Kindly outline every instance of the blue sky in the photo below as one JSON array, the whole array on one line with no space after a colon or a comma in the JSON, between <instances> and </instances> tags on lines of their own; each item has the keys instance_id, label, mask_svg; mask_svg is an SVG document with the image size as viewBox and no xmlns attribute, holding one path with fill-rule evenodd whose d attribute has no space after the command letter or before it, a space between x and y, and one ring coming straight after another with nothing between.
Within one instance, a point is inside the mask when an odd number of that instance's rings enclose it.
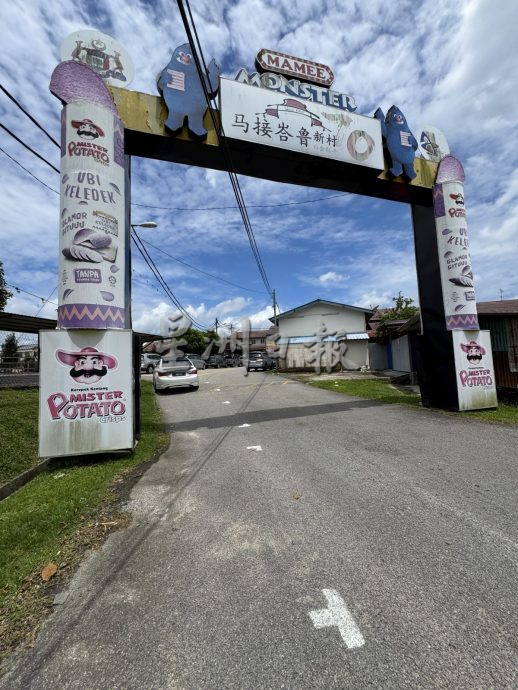
<instances>
[{"instance_id":1,"label":"blue sky","mask_svg":"<svg viewBox=\"0 0 518 690\"><path fill-rule=\"evenodd\" d=\"M477 300L518 298L518 152L517 148L518 60L515 45L518 10L516 0L427 1L410 0L393 3L370 0L332 2L240 0L190 3L206 59L215 58L224 76L233 77L242 66L252 71L257 52L264 47L325 63L335 71L334 90L354 95L359 114L372 116L378 105L386 112L393 103L401 107L416 137L426 123L434 125L445 133L452 153L462 161L466 174L465 195ZM239 178L263 263L283 311L320 297L363 307L388 306L400 290L418 302L410 211L407 205L243 177ZM210 326L215 319L236 325L247 315L255 326L267 325L272 306L257 270L226 173L141 159L132 159L132 222L156 221L159 228L140 231L140 237L176 258L236 285L209 278L148 246L148 250L177 298L197 321ZM172 50L186 41L183 25L175 2L133 3L111 0L102 3L22 2L4 2L0 11L0 82L58 140L60 104L48 91L50 76L59 59L60 43L70 32L94 27L115 37L131 54L137 74L129 89L156 94L156 76L168 64ZM7 282L21 289L7 305L7 312L56 317L59 197L5 156L10 155L52 189L58 190L58 175L0 129L0 197L1 201L0 250ZM154 331L173 308L138 254L133 252L133 323L135 330ZM0 121L58 168L60 151L0 92Z\"/></svg>"}]
</instances>

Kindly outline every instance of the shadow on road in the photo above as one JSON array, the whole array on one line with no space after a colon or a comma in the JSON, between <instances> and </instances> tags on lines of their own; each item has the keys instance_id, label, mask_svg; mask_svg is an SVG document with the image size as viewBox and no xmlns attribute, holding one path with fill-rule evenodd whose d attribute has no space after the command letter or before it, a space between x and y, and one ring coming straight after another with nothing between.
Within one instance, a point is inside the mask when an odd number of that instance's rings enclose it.
<instances>
[{"instance_id":1,"label":"shadow on road","mask_svg":"<svg viewBox=\"0 0 518 690\"><path fill-rule=\"evenodd\" d=\"M277 408L237 413L233 415L228 415L198 419L175 423L166 426L166 431L192 431L203 427L208 428L218 428L234 426L246 423L257 423L318 415L323 415L363 408L375 407L384 404L383 402L365 399L318 405L306 406L296 406L284 408Z\"/></svg>"}]
</instances>

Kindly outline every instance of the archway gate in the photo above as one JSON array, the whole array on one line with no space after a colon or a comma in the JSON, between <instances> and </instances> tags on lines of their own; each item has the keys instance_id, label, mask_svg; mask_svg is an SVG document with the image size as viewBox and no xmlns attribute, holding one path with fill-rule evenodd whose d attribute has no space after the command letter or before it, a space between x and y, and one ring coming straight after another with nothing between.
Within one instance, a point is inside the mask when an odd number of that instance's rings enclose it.
<instances>
[{"instance_id":1,"label":"archway gate","mask_svg":"<svg viewBox=\"0 0 518 690\"><path fill-rule=\"evenodd\" d=\"M340 121L356 133L348 135L349 160L323 157L234 136L225 138L225 151L208 111L202 120L207 136L193 136L187 124L172 135L165 125L169 113L163 98L106 85L97 72L81 62L71 60L59 64L52 77L50 90L63 102L61 168L59 330L42 333L40 404L40 456L79 454L133 447L135 440L133 398L133 362L131 330L129 250L130 232L130 156L136 156L227 171L230 156L234 173L275 181L357 194L411 204L422 331L419 341L417 369L424 406L456 410L495 407L496 401L488 333L479 331L470 264L464 206L462 165L450 155L438 163L420 158L412 161L414 177L394 176L394 159L381 144L381 131L389 145L388 117L368 118L350 112ZM456 243L468 256L463 275L451 281L457 286L452 303L445 289L445 273L453 260ZM244 94L261 91L254 86L239 84L241 101ZM479 359L464 362L462 358L471 347ZM296 103L278 95L275 107ZM355 148L357 139L366 139L370 148ZM364 162L372 152L382 164ZM236 124L244 122L244 115L233 112ZM400 139L407 142L411 132ZM267 100L275 101L271 92Z\"/></svg>"}]
</instances>

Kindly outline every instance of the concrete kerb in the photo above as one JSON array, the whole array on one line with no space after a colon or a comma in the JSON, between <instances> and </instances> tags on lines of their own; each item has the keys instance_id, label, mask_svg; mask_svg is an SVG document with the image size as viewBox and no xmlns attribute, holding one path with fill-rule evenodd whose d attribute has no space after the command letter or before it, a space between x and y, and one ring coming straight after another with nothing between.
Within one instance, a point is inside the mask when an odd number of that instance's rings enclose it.
<instances>
[{"instance_id":1,"label":"concrete kerb","mask_svg":"<svg viewBox=\"0 0 518 690\"><path fill-rule=\"evenodd\" d=\"M2 501L41 473L47 471L53 458L45 458L33 467L26 470L5 484L0 487L0 501Z\"/></svg>"},{"instance_id":2,"label":"concrete kerb","mask_svg":"<svg viewBox=\"0 0 518 690\"><path fill-rule=\"evenodd\" d=\"M86 458L88 462L95 462L95 458L104 457L116 458L128 455L128 451L114 451L97 454L56 457L44 458L34 466L26 470L0 487L0 502L7 498L15 492L40 474L57 469L63 469L71 465L71 459L78 462L82 458Z\"/></svg>"}]
</instances>

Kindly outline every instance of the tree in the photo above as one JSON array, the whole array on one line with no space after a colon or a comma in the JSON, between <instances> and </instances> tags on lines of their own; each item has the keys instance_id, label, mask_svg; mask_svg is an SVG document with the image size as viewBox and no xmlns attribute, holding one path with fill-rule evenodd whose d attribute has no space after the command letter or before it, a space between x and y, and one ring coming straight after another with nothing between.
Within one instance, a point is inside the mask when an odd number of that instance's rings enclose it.
<instances>
[{"instance_id":1,"label":"tree","mask_svg":"<svg viewBox=\"0 0 518 690\"><path fill-rule=\"evenodd\" d=\"M18 349L18 345L16 337L14 333L9 333L6 337L2 346L1 353L2 362L6 364L11 364L13 365L17 363L19 358Z\"/></svg>"},{"instance_id":2,"label":"tree","mask_svg":"<svg viewBox=\"0 0 518 690\"><path fill-rule=\"evenodd\" d=\"M385 310L380 316L379 322L376 331L376 337L378 340L382 340L386 338L391 329L390 328L388 322L400 320L407 320L419 312L418 308L414 304L414 299L404 297L401 291L400 291L397 297L393 297L392 300L395 304L392 308Z\"/></svg>"},{"instance_id":3,"label":"tree","mask_svg":"<svg viewBox=\"0 0 518 690\"><path fill-rule=\"evenodd\" d=\"M191 327L185 334L180 337L187 342L187 345L181 347L186 351L199 354L203 353L207 346L205 340L210 334Z\"/></svg>"},{"instance_id":4,"label":"tree","mask_svg":"<svg viewBox=\"0 0 518 690\"><path fill-rule=\"evenodd\" d=\"M8 301L14 294L7 290L4 274L3 264L0 260L0 311L3 311Z\"/></svg>"}]
</instances>

